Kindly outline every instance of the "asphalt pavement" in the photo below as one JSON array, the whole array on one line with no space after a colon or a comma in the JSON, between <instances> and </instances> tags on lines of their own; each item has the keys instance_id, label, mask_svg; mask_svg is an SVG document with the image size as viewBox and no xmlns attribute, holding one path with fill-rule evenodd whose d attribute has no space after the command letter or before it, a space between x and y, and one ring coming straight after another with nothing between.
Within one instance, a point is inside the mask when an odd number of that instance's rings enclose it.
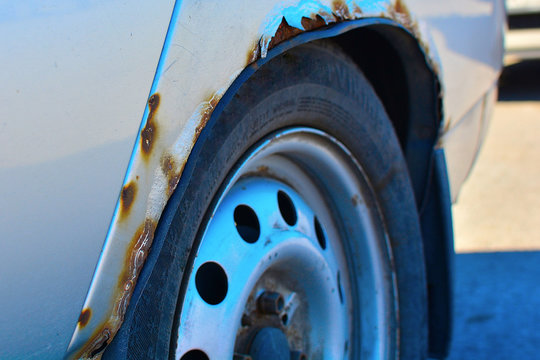
<instances>
[{"instance_id":1,"label":"asphalt pavement","mask_svg":"<svg viewBox=\"0 0 540 360\"><path fill-rule=\"evenodd\" d=\"M500 82L499 98L486 140L472 173L462 189L458 202L454 207L455 244L456 252L454 336L449 360L484 359L540 359L540 60L530 60L513 64L504 69Z\"/></svg>"}]
</instances>

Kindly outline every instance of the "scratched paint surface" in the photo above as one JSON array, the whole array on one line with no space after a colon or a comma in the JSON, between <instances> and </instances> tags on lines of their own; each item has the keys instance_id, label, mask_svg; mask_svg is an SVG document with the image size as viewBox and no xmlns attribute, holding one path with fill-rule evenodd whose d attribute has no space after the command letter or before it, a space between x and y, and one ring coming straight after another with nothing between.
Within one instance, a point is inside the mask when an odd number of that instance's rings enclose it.
<instances>
[{"instance_id":1,"label":"scratched paint surface","mask_svg":"<svg viewBox=\"0 0 540 360\"><path fill-rule=\"evenodd\" d=\"M370 1L366 0L332 1L295 0L279 1L268 0L255 2L238 0L226 2L214 1L185 1L177 3L157 74L121 194L100 260L77 327L68 350L69 357L84 358L99 357L119 329L139 274L151 245L155 229L167 201L177 185L192 147L223 94L237 76L249 63L267 55L269 49L283 41L302 32L339 22L372 17L389 18L406 28L417 37L426 54L428 63L438 72L440 63L427 28L402 1ZM231 14L231 9L244 9L236 12L233 21L222 14ZM494 81L486 78L485 83Z\"/></svg>"}]
</instances>

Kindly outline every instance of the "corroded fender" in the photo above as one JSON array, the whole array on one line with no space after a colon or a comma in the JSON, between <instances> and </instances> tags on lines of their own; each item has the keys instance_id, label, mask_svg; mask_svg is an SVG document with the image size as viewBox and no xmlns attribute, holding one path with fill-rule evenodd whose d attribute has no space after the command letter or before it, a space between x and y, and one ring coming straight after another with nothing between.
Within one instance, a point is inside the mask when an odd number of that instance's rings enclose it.
<instances>
[{"instance_id":1,"label":"corroded fender","mask_svg":"<svg viewBox=\"0 0 540 360\"><path fill-rule=\"evenodd\" d=\"M450 29L443 27L450 18L483 17L485 22L471 21L470 27L484 26L481 31L491 29L499 7L495 3L477 0L460 0L436 3L431 0L390 1L350 0L323 0L205 1L187 0L176 4L163 51L124 184L99 262L77 327L73 335L68 351L68 357L87 358L99 356L120 327L138 276L147 256L160 215L179 180L191 149L223 94L247 65L266 56L269 49L302 32L321 28L331 24L368 18L389 19L398 26L404 27L416 37L433 71L438 74L446 92L444 99L445 129L472 107L493 84L501 65L491 57L482 58L482 54L498 44L495 34L489 35L482 46L473 49L454 43L460 39L449 37Z\"/></svg>"}]
</instances>

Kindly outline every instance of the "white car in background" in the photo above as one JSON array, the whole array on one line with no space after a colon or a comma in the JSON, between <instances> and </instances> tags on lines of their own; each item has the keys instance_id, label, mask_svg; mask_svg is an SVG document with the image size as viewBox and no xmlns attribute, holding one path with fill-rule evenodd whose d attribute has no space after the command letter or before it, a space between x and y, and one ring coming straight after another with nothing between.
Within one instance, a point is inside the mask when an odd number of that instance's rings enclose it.
<instances>
[{"instance_id":1,"label":"white car in background","mask_svg":"<svg viewBox=\"0 0 540 360\"><path fill-rule=\"evenodd\" d=\"M507 11L510 16L514 15L523 14L540 13L540 0L506 0Z\"/></svg>"},{"instance_id":2,"label":"white car in background","mask_svg":"<svg viewBox=\"0 0 540 360\"><path fill-rule=\"evenodd\" d=\"M0 359L56 359L60 358L153 359L416 359L447 356L451 330L453 240L451 207L479 149L496 97L496 87L503 56L504 3L496 0L388 0L130 1L32 1L0 3L1 62L0 175L0 320Z\"/></svg>"},{"instance_id":3,"label":"white car in background","mask_svg":"<svg viewBox=\"0 0 540 360\"><path fill-rule=\"evenodd\" d=\"M506 3L508 19L508 29L505 40L505 49L506 51L505 64L510 64L521 60L536 59L540 58L540 0L507 0Z\"/></svg>"}]
</instances>

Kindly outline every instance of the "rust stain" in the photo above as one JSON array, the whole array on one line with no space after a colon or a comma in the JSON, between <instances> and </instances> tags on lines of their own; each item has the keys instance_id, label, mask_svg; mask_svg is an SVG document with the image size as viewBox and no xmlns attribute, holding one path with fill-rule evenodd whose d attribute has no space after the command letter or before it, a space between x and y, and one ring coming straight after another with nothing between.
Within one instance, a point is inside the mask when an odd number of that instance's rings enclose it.
<instances>
[{"instance_id":1,"label":"rust stain","mask_svg":"<svg viewBox=\"0 0 540 360\"><path fill-rule=\"evenodd\" d=\"M247 66L257 61L260 56L260 49L258 41L248 50L247 57L246 66Z\"/></svg>"},{"instance_id":2,"label":"rust stain","mask_svg":"<svg viewBox=\"0 0 540 360\"><path fill-rule=\"evenodd\" d=\"M81 313L78 320L78 325L80 328L84 328L88 323L91 317L92 313L91 309L89 308L85 308Z\"/></svg>"},{"instance_id":3,"label":"rust stain","mask_svg":"<svg viewBox=\"0 0 540 360\"><path fill-rule=\"evenodd\" d=\"M416 35L418 35L417 23L413 20L410 12L407 6L403 2L402 0L395 0L395 2L389 6L388 10L391 17L395 19L411 32Z\"/></svg>"},{"instance_id":4,"label":"rust stain","mask_svg":"<svg viewBox=\"0 0 540 360\"><path fill-rule=\"evenodd\" d=\"M82 350L73 357L76 359L101 359L102 352L106 347L109 343L111 339L111 332L108 326L108 322L95 330L91 337L86 346L81 349Z\"/></svg>"},{"instance_id":5,"label":"rust stain","mask_svg":"<svg viewBox=\"0 0 540 360\"><path fill-rule=\"evenodd\" d=\"M306 17L302 17L301 22L302 26L304 27L305 31L309 31L317 29L323 27L327 25L325 21L320 15L316 14L315 14L310 18Z\"/></svg>"},{"instance_id":6,"label":"rust stain","mask_svg":"<svg viewBox=\"0 0 540 360\"><path fill-rule=\"evenodd\" d=\"M354 4L353 8L353 12L354 14L359 16L360 15L363 13L362 9L356 4Z\"/></svg>"},{"instance_id":7,"label":"rust stain","mask_svg":"<svg viewBox=\"0 0 540 360\"><path fill-rule=\"evenodd\" d=\"M334 0L332 3L332 8L335 15L340 20L342 20L351 19L352 17L350 13L348 5L342 0Z\"/></svg>"},{"instance_id":8,"label":"rust stain","mask_svg":"<svg viewBox=\"0 0 540 360\"><path fill-rule=\"evenodd\" d=\"M214 93L209 97L205 103L205 107L201 112L201 116L198 124L195 130L195 135L193 141L193 145L206 125L219 101L221 97Z\"/></svg>"},{"instance_id":9,"label":"rust stain","mask_svg":"<svg viewBox=\"0 0 540 360\"><path fill-rule=\"evenodd\" d=\"M303 32L303 30L293 27L289 25L284 16L275 34L272 38L267 49L271 49L284 41L289 39Z\"/></svg>"},{"instance_id":10,"label":"rust stain","mask_svg":"<svg viewBox=\"0 0 540 360\"><path fill-rule=\"evenodd\" d=\"M413 18L408 8L402 0L397 0L391 5L390 5L388 10L391 17L396 20L408 30L420 41L421 37L417 22ZM421 43L422 46L427 55L428 51L427 44Z\"/></svg>"},{"instance_id":11,"label":"rust stain","mask_svg":"<svg viewBox=\"0 0 540 360\"><path fill-rule=\"evenodd\" d=\"M100 359L103 352L119 329L121 325L140 272L144 264L154 238L154 234L157 224L155 220L146 217L144 222L137 230L127 248L122 272L119 277L116 290L113 296L116 300L112 308L105 318L108 319L102 324L97 326L90 339L77 355L76 358L93 359ZM163 173L168 178L167 199L171 196L178 183L186 162L179 164L171 154L164 153L160 160L160 166ZM152 140L155 140L155 133L154 115L159 103L159 94L154 94L149 100L150 113L148 117L147 125L141 134L143 153L145 148L144 139L150 140L148 150L151 150ZM207 100L200 114L199 123L195 130L194 143L207 123L212 113L220 99L220 95L214 93ZM131 182L123 188L121 199L123 208L129 209L135 198L137 191L136 183ZM153 130L145 133L146 128Z\"/></svg>"},{"instance_id":12,"label":"rust stain","mask_svg":"<svg viewBox=\"0 0 540 360\"><path fill-rule=\"evenodd\" d=\"M382 13L382 17L389 17L395 20L399 23L411 33L418 42L424 53L427 61L432 69L435 75L440 74L440 70L438 64L431 59L430 54L430 48L428 42L424 41L418 23L411 14L410 10L402 0L395 0L393 4L388 7L388 15Z\"/></svg>"},{"instance_id":13,"label":"rust stain","mask_svg":"<svg viewBox=\"0 0 540 360\"><path fill-rule=\"evenodd\" d=\"M173 156L169 154L163 154L161 160L161 169L163 173L167 178L168 182L167 191L167 197L170 197L175 189L179 181L185 165L185 162L179 166L177 164Z\"/></svg>"},{"instance_id":14,"label":"rust stain","mask_svg":"<svg viewBox=\"0 0 540 360\"><path fill-rule=\"evenodd\" d=\"M158 134L156 119L156 113L158 109L160 101L160 94L156 93L149 97L148 104L149 112L146 125L141 132L141 143L142 153L148 157L152 150L153 146Z\"/></svg>"},{"instance_id":15,"label":"rust stain","mask_svg":"<svg viewBox=\"0 0 540 360\"><path fill-rule=\"evenodd\" d=\"M408 9L404 3L403 4L402 0L396 0L394 6L395 11L404 15L410 18L410 13Z\"/></svg>"},{"instance_id":16,"label":"rust stain","mask_svg":"<svg viewBox=\"0 0 540 360\"><path fill-rule=\"evenodd\" d=\"M332 4L333 9L331 14L325 12L323 13L312 13L309 17L305 16L301 17L301 22L303 29L299 29L288 24L287 20L283 16L279 26L276 32L271 39L268 45L268 51L279 44L301 33L314 30L339 22L347 20L351 20L360 15L362 11L358 5L354 5L352 14L346 2L342 0L335 0ZM249 60L250 62L254 62L261 55L260 43L256 51L252 51L247 55L250 55ZM333 20L328 20L329 17Z\"/></svg>"},{"instance_id":17,"label":"rust stain","mask_svg":"<svg viewBox=\"0 0 540 360\"><path fill-rule=\"evenodd\" d=\"M122 220L126 218L136 197L137 191L137 185L135 182L131 181L123 187L120 200L121 205L120 210L120 219Z\"/></svg>"},{"instance_id":18,"label":"rust stain","mask_svg":"<svg viewBox=\"0 0 540 360\"><path fill-rule=\"evenodd\" d=\"M123 317L133 290L133 286L135 283L146 258L153 240L154 234L157 224L155 220L147 218L136 231L127 249L125 257L124 269L119 279L117 287L117 292L121 295L117 303L115 314L123 319Z\"/></svg>"},{"instance_id":19,"label":"rust stain","mask_svg":"<svg viewBox=\"0 0 540 360\"><path fill-rule=\"evenodd\" d=\"M82 348L76 358L90 359L101 358L102 353L115 335L123 322L125 313L131 297L134 290L134 286L150 249L153 239L155 230L157 225L156 221L147 218L144 222L138 229L132 239L126 251L124 262L123 270L119 278L114 298L117 299L111 311L106 317L106 322L97 327L86 346Z\"/></svg>"}]
</instances>

